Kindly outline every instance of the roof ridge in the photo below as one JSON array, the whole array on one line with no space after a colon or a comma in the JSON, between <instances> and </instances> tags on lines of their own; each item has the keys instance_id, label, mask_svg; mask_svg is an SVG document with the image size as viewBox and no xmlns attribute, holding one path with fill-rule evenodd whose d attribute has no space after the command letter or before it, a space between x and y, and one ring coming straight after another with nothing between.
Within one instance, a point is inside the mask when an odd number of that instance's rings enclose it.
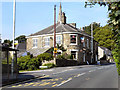
<instances>
[{"instance_id":1,"label":"roof ridge","mask_svg":"<svg viewBox=\"0 0 120 90\"><path fill-rule=\"evenodd\" d=\"M60 26L60 25L61 24L57 23L56 29ZM54 31L54 26L53 29L47 33Z\"/></svg>"},{"instance_id":2,"label":"roof ridge","mask_svg":"<svg viewBox=\"0 0 120 90\"><path fill-rule=\"evenodd\" d=\"M75 31L79 31L77 30L75 30L77 29L72 26L68 24L65 25L71 26L69 27Z\"/></svg>"}]
</instances>

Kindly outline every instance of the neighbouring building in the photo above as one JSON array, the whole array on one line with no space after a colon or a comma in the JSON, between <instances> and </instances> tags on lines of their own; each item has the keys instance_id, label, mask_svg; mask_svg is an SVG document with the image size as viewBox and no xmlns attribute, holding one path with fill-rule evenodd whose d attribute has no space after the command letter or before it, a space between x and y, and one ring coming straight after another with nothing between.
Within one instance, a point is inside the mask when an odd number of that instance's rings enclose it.
<instances>
[{"instance_id":1,"label":"neighbouring building","mask_svg":"<svg viewBox=\"0 0 120 90\"><path fill-rule=\"evenodd\" d=\"M98 58L99 60L105 56L107 61L109 62L113 62L112 53L110 50L104 47L98 46Z\"/></svg>"},{"instance_id":2,"label":"neighbouring building","mask_svg":"<svg viewBox=\"0 0 120 90\"><path fill-rule=\"evenodd\" d=\"M56 24L56 43L63 46L66 50L66 53L73 56L75 61L76 59L79 63L80 64L86 64L87 62L92 63L96 63L98 58L98 43L95 41L93 41L93 58L92 60L91 45L91 36L85 33L84 30L81 30L76 27L76 23L67 23L66 15L65 14L62 10L61 3L60 6L58 18L58 20ZM28 36L27 37L27 51L28 51L35 56L36 56L47 51L48 50L52 47L54 47L54 25L52 25L40 31L35 33ZM59 50L58 52L61 53L63 52Z\"/></svg>"}]
</instances>

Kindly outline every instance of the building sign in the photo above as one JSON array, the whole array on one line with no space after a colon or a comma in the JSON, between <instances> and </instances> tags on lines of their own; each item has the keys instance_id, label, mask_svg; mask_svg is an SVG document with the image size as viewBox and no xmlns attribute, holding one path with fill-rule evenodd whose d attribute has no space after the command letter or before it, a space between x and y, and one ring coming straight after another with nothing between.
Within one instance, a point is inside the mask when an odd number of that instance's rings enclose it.
<instances>
[{"instance_id":1,"label":"building sign","mask_svg":"<svg viewBox=\"0 0 120 90\"><path fill-rule=\"evenodd\" d=\"M76 35L71 35L71 43L76 43Z\"/></svg>"},{"instance_id":2,"label":"building sign","mask_svg":"<svg viewBox=\"0 0 120 90\"><path fill-rule=\"evenodd\" d=\"M80 37L82 44L84 41L84 37Z\"/></svg>"}]
</instances>

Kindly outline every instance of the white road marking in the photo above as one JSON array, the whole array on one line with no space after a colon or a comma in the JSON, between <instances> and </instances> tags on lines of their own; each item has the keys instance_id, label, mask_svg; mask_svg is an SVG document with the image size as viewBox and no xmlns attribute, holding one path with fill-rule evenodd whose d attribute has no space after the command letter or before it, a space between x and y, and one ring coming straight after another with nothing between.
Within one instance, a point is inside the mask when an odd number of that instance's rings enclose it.
<instances>
[{"instance_id":1,"label":"white road marking","mask_svg":"<svg viewBox=\"0 0 120 90\"><path fill-rule=\"evenodd\" d=\"M90 70L89 72L93 72L96 71L95 68L94 70Z\"/></svg>"},{"instance_id":2,"label":"white road marking","mask_svg":"<svg viewBox=\"0 0 120 90\"><path fill-rule=\"evenodd\" d=\"M103 68L99 68L97 69L101 69Z\"/></svg>"},{"instance_id":3,"label":"white road marking","mask_svg":"<svg viewBox=\"0 0 120 90\"><path fill-rule=\"evenodd\" d=\"M72 78L69 78L69 79L57 85L58 87L72 80Z\"/></svg>"},{"instance_id":4,"label":"white road marking","mask_svg":"<svg viewBox=\"0 0 120 90\"><path fill-rule=\"evenodd\" d=\"M58 74L68 71L73 70L75 69L68 69L70 70L65 70L60 72L54 73L52 74Z\"/></svg>"},{"instance_id":5,"label":"white road marking","mask_svg":"<svg viewBox=\"0 0 120 90\"><path fill-rule=\"evenodd\" d=\"M81 76L87 73L80 73L82 74L78 74L77 77Z\"/></svg>"}]
</instances>

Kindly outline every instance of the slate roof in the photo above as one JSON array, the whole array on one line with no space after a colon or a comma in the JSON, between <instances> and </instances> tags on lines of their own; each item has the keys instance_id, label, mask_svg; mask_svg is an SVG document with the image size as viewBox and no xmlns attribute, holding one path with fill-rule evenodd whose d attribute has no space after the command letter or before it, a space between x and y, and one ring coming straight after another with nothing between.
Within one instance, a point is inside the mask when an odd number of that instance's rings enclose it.
<instances>
[{"instance_id":1,"label":"slate roof","mask_svg":"<svg viewBox=\"0 0 120 90\"><path fill-rule=\"evenodd\" d=\"M79 29L72 26L73 25L67 24L63 24L57 23L56 26L56 33L67 32L77 32L75 33L79 32L87 35L89 35ZM33 36L47 34L52 34L54 31L54 25L52 25L42 30L28 36Z\"/></svg>"},{"instance_id":2,"label":"slate roof","mask_svg":"<svg viewBox=\"0 0 120 90\"><path fill-rule=\"evenodd\" d=\"M37 56L41 54L46 52L46 51L50 49L51 48L36 48L32 49L32 48L27 51L30 52L32 54L34 55L32 56Z\"/></svg>"}]
</instances>

